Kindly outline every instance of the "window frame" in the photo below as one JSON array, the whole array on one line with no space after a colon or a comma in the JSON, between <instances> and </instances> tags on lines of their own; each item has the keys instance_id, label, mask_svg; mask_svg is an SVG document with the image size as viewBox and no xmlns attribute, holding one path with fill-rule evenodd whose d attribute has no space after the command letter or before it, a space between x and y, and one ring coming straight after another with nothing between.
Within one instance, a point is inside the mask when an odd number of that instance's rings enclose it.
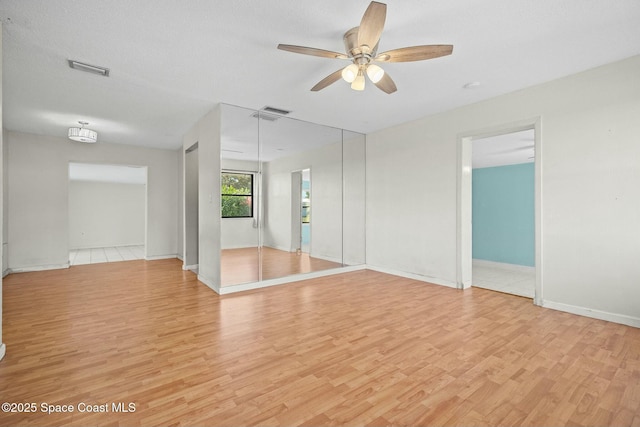
<instances>
[{"instance_id":1,"label":"window frame","mask_svg":"<svg viewBox=\"0 0 640 427\"><path fill-rule=\"evenodd\" d=\"M222 219L245 219L254 217L254 173L245 171L237 171L225 170L221 172L221 184L220 188L221 192L221 209L220 214ZM250 177L250 190L249 194L232 194L222 193L222 176L226 174L229 175L246 175ZM227 197L240 197L244 198L249 197L250 199L250 215L246 216L224 216L222 212L222 198L226 196Z\"/></svg>"}]
</instances>

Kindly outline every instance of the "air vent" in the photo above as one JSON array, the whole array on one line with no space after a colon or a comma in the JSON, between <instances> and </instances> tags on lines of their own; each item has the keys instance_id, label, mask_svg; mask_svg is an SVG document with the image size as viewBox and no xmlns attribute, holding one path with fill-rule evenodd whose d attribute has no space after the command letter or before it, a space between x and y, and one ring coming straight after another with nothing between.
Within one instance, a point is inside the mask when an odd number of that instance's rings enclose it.
<instances>
[{"instance_id":1,"label":"air vent","mask_svg":"<svg viewBox=\"0 0 640 427\"><path fill-rule=\"evenodd\" d=\"M255 118L259 118L268 121L273 122L277 121L280 117L272 114L268 114L261 111L257 111L252 114L251 117Z\"/></svg>"},{"instance_id":2,"label":"air vent","mask_svg":"<svg viewBox=\"0 0 640 427\"><path fill-rule=\"evenodd\" d=\"M86 72L107 77L109 76L109 69L104 67L96 66L88 64L73 60L68 60L69 67L77 70Z\"/></svg>"},{"instance_id":3,"label":"air vent","mask_svg":"<svg viewBox=\"0 0 640 427\"><path fill-rule=\"evenodd\" d=\"M281 115L287 115L291 113L291 111L286 110L268 106L266 106L261 109L261 111L262 111L270 113L273 113Z\"/></svg>"}]
</instances>

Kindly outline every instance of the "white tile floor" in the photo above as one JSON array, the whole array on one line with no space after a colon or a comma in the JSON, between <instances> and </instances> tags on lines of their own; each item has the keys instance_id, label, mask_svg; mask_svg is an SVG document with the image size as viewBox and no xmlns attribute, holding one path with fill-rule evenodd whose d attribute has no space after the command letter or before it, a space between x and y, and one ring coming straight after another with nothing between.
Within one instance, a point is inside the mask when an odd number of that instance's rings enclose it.
<instances>
[{"instance_id":1,"label":"white tile floor","mask_svg":"<svg viewBox=\"0 0 640 427\"><path fill-rule=\"evenodd\" d=\"M472 286L483 288L530 298L534 298L535 290L535 269L531 267L513 266L506 264L493 263L479 260L473 260L472 281Z\"/></svg>"},{"instance_id":2,"label":"white tile floor","mask_svg":"<svg viewBox=\"0 0 640 427\"><path fill-rule=\"evenodd\" d=\"M70 265L76 265L123 261L143 259L145 258L145 252L144 245L138 246L125 246L84 249L79 249L70 251L69 256Z\"/></svg>"}]
</instances>

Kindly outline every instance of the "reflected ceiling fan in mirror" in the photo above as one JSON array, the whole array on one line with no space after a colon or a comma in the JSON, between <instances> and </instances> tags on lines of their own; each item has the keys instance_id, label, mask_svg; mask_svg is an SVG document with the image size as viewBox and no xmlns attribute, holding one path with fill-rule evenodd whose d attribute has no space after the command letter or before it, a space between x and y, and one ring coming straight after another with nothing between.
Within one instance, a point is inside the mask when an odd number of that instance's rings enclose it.
<instances>
[{"instance_id":1,"label":"reflected ceiling fan in mirror","mask_svg":"<svg viewBox=\"0 0 640 427\"><path fill-rule=\"evenodd\" d=\"M450 55L453 49L453 45L425 45L401 48L395 49L377 54L378 44L384 27L386 16L386 4L372 1L365 12L359 27L352 28L345 33L343 37L346 54L314 48L293 45L279 44L278 49L296 53L328 58L350 60L352 63L326 77L315 85L311 90L318 91L332 84L341 78L350 83L352 89L362 91L365 87L365 75L380 89L389 94L395 92L397 88L393 80L376 62L407 62L425 60Z\"/></svg>"}]
</instances>

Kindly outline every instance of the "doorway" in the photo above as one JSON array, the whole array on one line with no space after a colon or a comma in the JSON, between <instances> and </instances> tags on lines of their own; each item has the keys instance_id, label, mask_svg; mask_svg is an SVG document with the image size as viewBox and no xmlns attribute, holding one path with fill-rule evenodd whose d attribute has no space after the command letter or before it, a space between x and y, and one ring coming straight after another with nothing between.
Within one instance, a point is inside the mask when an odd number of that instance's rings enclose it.
<instances>
[{"instance_id":1,"label":"doorway","mask_svg":"<svg viewBox=\"0 0 640 427\"><path fill-rule=\"evenodd\" d=\"M542 300L541 259L540 235L541 229L540 159L541 155L539 120L535 119L522 123L463 135L458 138L458 157L457 280L459 288L479 287L531 298L538 304Z\"/></svg>"},{"instance_id":2,"label":"doorway","mask_svg":"<svg viewBox=\"0 0 640 427\"><path fill-rule=\"evenodd\" d=\"M301 205L301 251L304 253L310 253L311 241L311 186L310 169L304 169L302 172Z\"/></svg>"},{"instance_id":3,"label":"doorway","mask_svg":"<svg viewBox=\"0 0 640 427\"><path fill-rule=\"evenodd\" d=\"M69 265L76 265L144 259L146 254L146 224L147 168L139 166L79 163L70 162L68 176Z\"/></svg>"},{"instance_id":4,"label":"doorway","mask_svg":"<svg viewBox=\"0 0 640 427\"><path fill-rule=\"evenodd\" d=\"M472 282L473 286L530 298L534 298L535 286L534 200L534 129L526 130L481 138L472 138Z\"/></svg>"},{"instance_id":5,"label":"doorway","mask_svg":"<svg viewBox=\"0 0 640 427\"><path fill-rule=\"evenodd\" d=\"M291 201L292 205L291 216L292 220L291 229L292 233L291 252L310 254L311 250L311 172L309 168L304 169L292 172L292 196Z\"/></svg>"},{"instance_id":6,"label":"doorway","mask_svg":"<svg viewBox=\"0 0 640 427\"><path fill-rule=\"evenodd\" d=\"M197 142L185 150L184 165L185 180L184 183L185 207L184 216L184 242L183 269L193 271L197 273L199 262L199 216L198 212L199 208L199 181L198 177L199 173L198 143Z\"/></svg>"}]
</instances>

